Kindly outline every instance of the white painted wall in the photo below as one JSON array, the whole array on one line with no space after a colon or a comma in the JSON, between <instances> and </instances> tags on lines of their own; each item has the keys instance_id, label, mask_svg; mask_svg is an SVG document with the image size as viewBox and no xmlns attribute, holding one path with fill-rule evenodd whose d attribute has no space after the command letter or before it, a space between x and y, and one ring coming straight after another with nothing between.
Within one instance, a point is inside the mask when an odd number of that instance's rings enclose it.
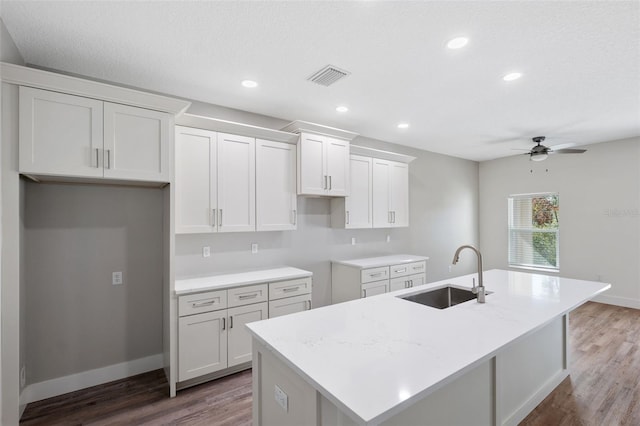
<instances>
[{"instance_id":1,"label":"white painted wall","mask_svg":"<svg viewBox=\"0 0 640 426\"><path fill-rule=\"evenodd\" d=\"M530 162L526 156L515 156L480 163L480 241L486 269L495 268L508 269L507 251L508 245L507 212L507 195L519 193L560 192L560 276L590 280L600 280L612 283L612 289L597 299L603 302L640 308L640 187L640 137L586 146L589 151L580 155L553 155L541 163Z\"/></svg>"}]
</instances>

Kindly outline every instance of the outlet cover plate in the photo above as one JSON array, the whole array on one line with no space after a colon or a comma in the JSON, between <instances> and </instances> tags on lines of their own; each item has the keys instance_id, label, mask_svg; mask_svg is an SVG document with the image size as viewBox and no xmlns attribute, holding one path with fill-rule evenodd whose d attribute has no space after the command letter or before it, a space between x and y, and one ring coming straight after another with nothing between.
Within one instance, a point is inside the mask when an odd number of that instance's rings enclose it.
<instances>
[{"instance_id":1,"label":"outlet cover plate","mask_svg":"<svg viewBox=\"0 0 640 426\"><path fill-rule=\"evenodd\" d=\"M123 283L123 273L120 271L116 272L113 272L112 275L112 285L122 285Z\"/></svg>"},{"instance_id":2,"label":"outlet cover plate","mask_svg":"<svg viewBox=\"0 0 640 426\"><path fill-rule=\"evenodd\" d=\"M282 407L285 412L288 412L288 395L277 385L273 385L275 386L274 391L274 396L277 403Z\"/></svg>"}]
</instances>

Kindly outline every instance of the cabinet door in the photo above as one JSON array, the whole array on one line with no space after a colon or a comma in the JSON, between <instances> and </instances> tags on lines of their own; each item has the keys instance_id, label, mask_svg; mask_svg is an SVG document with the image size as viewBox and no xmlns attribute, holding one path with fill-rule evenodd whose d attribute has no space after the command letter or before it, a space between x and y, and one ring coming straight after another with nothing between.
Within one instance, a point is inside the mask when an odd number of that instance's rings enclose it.
<instances>
[{"instance_id":1,"label":"cabinet door","mask_svg":"<svg viewBox=\"0 0 640 426\"><path fill-rule=\"evenodd\" d=\"M410 287L414 287L426 284L426 276L423 272L422 274L414 274L406 277L410 282Z\"/></svg>"},{"instance_id":2,"label":"cabinet door","mask_svg":"<svg viewBox=\"0 0 640 426\"><path fill-rule=\"evenodd\" d=\"M228 333L228 367L230 367L247 362L251 361L252 357L252 340L251 336L247 331L245 325L251 322L267 319L268 307L268 302L261 303L231 308L228 311L228 322L229 326Z\"/></svg>"},{"instance_id":3,"label":"cabinet door","mask_svg":"<svg viewBox=\"0 0 640 426\"><path fill-rule=\"evenodd\" d=\"M325 137L326 161L326 173L328 177L328 189L327 194L334 196L344 196L348 195L349 181L349 153L350 145L347 141Z\"/></svg>"},{"instance_id":4,"label":"cabinet door","mask_svg":"<svg viewBox=\"0 0 640 426\"><path fill-rule=\"evenodd\" d=\"M373 227L378 228L391 227L391 222L390 196L389 192L391 177L391 162L386 160L377 159L373 159L372 179L373 201L372 199L373 211Z\"/></svg>"},{"instance_id":5,"label":"cabinet door","mask_svg":"<svg viewBox=\"0 0 640 426\"><path fill-rule=\"evenodd\" d=\"M256 230L261 231L294 230L297 226L296 174L296 146L290 144L257 139L256 147Z\"/></svg>"},{"instance_id":6,"label":"cabinet door","mask_svg":"<svg viewBox=\"0 0 640 426\"><path fill-rule=\"evenodd\" d=\"M204 233L216 231L217 210L216 201L217 197L216 150L216 143L217 134L212 131L176 126L175 139L175 186L176 202L175 206L176 216L175 233Z\"/></svg>"},{"instance_id":7,"label":"cabinet door","mask_svg":"<svg viewBox=\"0 0 640 426\"><path fill-rule=\"evenodd\" d=\"M298 154L298 194L315 195L326 195L328 186L328 177L326 171L326 160L325 137L302 133L300 139L300 144Z\"/></svg>"},{"instance_id":8,"label":"cabinet door","mask_svg":"<svg viewBox=\"0 0 640 426\"><path fill-rule=\"evenodd\" d=\"M218 139L218 232L255 231L255 138L219 133Z\"/></svg>"},{"instance_id":9,"label":"cabinet door","mask_svg":"<svg viewBox=\"0 0 640 426\"><path fill-rule=\"evenodd\" d=\"M408 172L408 164L403 163L391 162L390 200L390 209L392 213L392 222L391 226L396 227L404 227L409 226L409 204L408 195L409 191Z\"/></svg>"},{"instance_id":10,"label":"cabinet door","mask_svg":"<svg viewBox=\"0 0 640 426\"><path fill-rule=\"evenodd\" d=\"M24 173L45 174L65 176L103 177L102 157L103 141L103 102L87 98L24 87L19 87L19 170Z\"/></svg>"},{"instance_id":11,"label":"cabinet door","mask_svg":"<svg viewBox=\"0 0 640 426\"><path fill-rule=\"evenodd\" d=\"M178 381L187 380L223 369L227 367L227 310L222 310L179 318L178 333Z\"/></svg>"},{"instance_id":12,"label":"cabinet door","mask_svg":"<svg viewBox=\"0 0 640 426\"><path fill-rule=\"evenodd\" d=\"M409 277L400 277L392 279L391 278L389 285L390 286L389 291L394 291L409 288Z\"/></svg>"},{"instance_id":13,"label":"cabinet door","mask_svg":"<svg viewBox=\"0 0 640 426\"><path fill-rule=\"evenodd\" d=\"M345 198L345 228L371 228L373 225L373 217L372 210L373 206L372 175L372 168L373 162L372 158L354 155L350 156L350 187L349 196Z\"/></svg>"},{"instance_id":14,"label":"cabinet door","mask_svg":"<svg viewBox=\"0 0 640 426\"><path fill-rule=\"evenodd\" d=\"M388 292L389 286L389 280L385 280L383 281L373 282L365 284L362 284L362 298L370 297Z\"/></svg>"},{"instance_id":15,"label":"cabinet door","mask_svg":"<svg viewBox=\"0 0 640 426\"><path fill-rule=\"evenodd\" d=\"M170 182L169 160L171 118L169 114L140 108L110 103L104 103L104 178L111 178L166 182Z\"/></svg>"},{"instance_id":16,"label":"cabinet door","mask_svg":"<svg viewBox=\"0 0 640 426\"><path fill-rule=\"evenodd\" d=\"M311 309L311 295L307 293L307 295L285 298L269 302L269 318L271 318L303 311Z\"/></svg>"}]
</instances>

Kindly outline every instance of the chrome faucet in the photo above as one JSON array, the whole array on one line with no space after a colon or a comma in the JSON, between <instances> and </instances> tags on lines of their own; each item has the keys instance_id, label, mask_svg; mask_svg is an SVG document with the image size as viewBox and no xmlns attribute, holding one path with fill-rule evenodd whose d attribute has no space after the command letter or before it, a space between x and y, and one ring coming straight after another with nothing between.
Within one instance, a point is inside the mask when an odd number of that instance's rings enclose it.
<instances>
[{"instance_id":1,"label":"chrome faucet","mask_svg":"<svg viewBox=\"0 0 640 426\"><path fill-rule=\"evenodd\" d=\"M482 256L479 250L473 246L469 245L463 245L458 248L455 253L452 264L456 265L459 260L459 255L462 250L466 248L470 249L476 253L478 261L478 286L476 287L474 279L473 285L472 292L477 295L477 299L478 303L485 303L485 288L483 285L483 275Z\"/></svg>"}]
</instances>

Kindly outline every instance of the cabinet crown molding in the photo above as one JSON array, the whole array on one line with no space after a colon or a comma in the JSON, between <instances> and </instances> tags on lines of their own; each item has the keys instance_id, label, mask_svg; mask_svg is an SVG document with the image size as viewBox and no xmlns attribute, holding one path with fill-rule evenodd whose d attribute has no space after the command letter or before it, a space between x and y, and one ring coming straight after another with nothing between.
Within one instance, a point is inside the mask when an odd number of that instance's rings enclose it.
<instances>
[{"instance_id":1,"label":"cabinet crown molding","mask_svg":"<svg viewBox=\"0 0 640 426\"><path fill-rule=\"evenodd\" d=\"M184 100L113 85L58 73L8 63L0 61L0 77L3 82L80 96L115 103L122 104L169 113L176 115L183 113L192 103Z\"/></svg>"},{"instance_id":2,"label":"cabinet crown molding","mask_svg":"<svg viewBox=\"0 0 640 426\"><path fill-rule=\"evenodd\" d=\"M280 130L287 132L300 133L310 133L324 135L348 141L352 140L360 134L344 130L335 128L314 123L299 120L295 120L284 127Z\"/></svg>"},{"instance_id":3,"label":"cabinet crown molding","mask_svg":"<svg viewBox=\"0 0 640 426\"><path fill-rule=\"evenodd\" d=\"M409 163L416 159L416 157L398 153L376 149L355 145L350 145L350 153L352 154L375 158L389 160L404 163Z\"/></svg>"},{"instance_id":4,"label":"cabinet crown molding","mask_svg":"<svg viewBox=\"0 0 640 426\"><path fill-rule=\"evenodd\" d=\"M186 113L176 117L176 125L234 134L285 143L296 144L298 140L298 135L294 133L288 132L242 123L198 115Z\"/></svg>"}]
</instances>

